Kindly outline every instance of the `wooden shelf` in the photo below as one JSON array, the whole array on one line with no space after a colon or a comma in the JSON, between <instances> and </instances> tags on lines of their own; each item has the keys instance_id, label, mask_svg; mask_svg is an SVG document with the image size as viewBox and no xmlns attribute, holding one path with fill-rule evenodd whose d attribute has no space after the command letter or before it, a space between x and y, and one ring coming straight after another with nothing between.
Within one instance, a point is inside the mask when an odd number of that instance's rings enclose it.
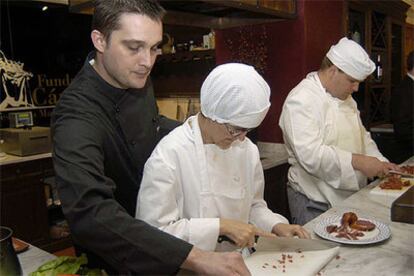
<instances>
[{"instance_id":1,"label":"wooden shelf","mask_svg":"<svg viewBox=\"0 0 414 276\"><path fill-rule=\"evenodd\" d=\"M154 89L156 97L170 97L171 95L182 96L199 96L199 92L202 84L208 74L216 65L215 54L215 50L211 49L210 50L190 51L180 52L173 54L168 54L159 56L151 74L154 86Z\"/></svg>"},{"instance_id":2,"label":"wooden shelf","mask_svg":"<svg viewBox=\"0 0 414 276\"><path fill-rule=\"evenodd\" d=\"M373 54L375 52L381 52L386 53L387 51L387 49L386 48L382 48L373 46L372 49Z\"/></svg>"},{"instance_id":3,"label":"wooden shelf","mask_svg":"<svg viewBox=\"0 0 414 276\"><path fill-rule=\"evenodd\" d=\"M214 49L210 49L208 50L186 51L174 53L175 54L164 54L157 57L157 61L156 62L157 64L162 63L169 63L184 62L197 61L214 60L215 58L215 51Z\"/></svg>"},{"instance_id":4,"label":"wooden shelf","mask_svg":"<svg viewBox=\"0 0 414 276\"><path fill-rule=\"evenodd\" d=\"M405 26L404 24L407 10L410 6L402 1L375 1L352 0L346 1L348 4L348 14L346 23L348 28L347 32L350 39L355 34L355 30L359 29L361 36L361 43L367 51L373 61L377 62L379 55L383 70L382 79L378 81L371 77L361 85L363 93L353 97L355 99L361 112L361 117L366 128L379 123L389 122L390 116L389 102L392 95L391 91L392 85L396 85L401 79L402 57L402 42ZM358 29L354 26L358 25Z\"/></svg>"}]
</instances>

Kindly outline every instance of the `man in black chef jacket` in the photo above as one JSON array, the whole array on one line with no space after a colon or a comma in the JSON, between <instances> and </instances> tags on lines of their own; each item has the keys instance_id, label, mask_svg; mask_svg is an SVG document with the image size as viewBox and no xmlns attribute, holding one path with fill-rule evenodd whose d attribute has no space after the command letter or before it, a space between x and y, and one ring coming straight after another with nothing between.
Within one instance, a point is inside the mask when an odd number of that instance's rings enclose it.
<instances>
[{"instance_id":1,"label":"man in black chef jacket","mask_svg":"<svg viewBox=\"0 0 414 276\"><path fill-rule=\"evenodd\" d=\"M400 83L393 91L391 99L391 116L394 127L394 135L397 141L397 147L398 147L394 162L400 163L414 155L414 51L411 51L407 58L407 74Z\"/></svg>"},{"instance_id":2,"label":"man in black chef jacket","mask_svg":"<svg viewBox=\"0 0 414 276\"><path fill-rule=\"evenodd\" d=\"M148 0L97 0L95 6L91 36L96 51L89 54L82 69L62 95L54 111L52 118L52 126L54 145L53 156L57 185L64 213L69 223L73 239L78 251L88 253L89 266L104 268L111 274L174 274L181 268L192 270L198 273L221 275L244 275L249 274L240 254L206 252L134 218L137 195L145 162L160 139L163 126L168 124L167 119L159 117L151 83L148 77L159 51L158 46L162 39L162 19L164 11L157 2Z\"/></svg>"}]
</instances>

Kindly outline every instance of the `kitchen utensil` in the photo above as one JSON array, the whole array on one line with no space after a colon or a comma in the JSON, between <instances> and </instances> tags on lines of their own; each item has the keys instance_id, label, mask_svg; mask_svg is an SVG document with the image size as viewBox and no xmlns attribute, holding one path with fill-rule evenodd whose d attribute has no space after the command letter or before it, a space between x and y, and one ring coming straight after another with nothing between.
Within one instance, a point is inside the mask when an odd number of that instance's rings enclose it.
<instances>
[{"instance_id":1,"label":"kitchen utensil","mask_svg":"<svg viewBox=\"0 0 414 276\"><path fill-rule=\"evenodd\" d=\"M396 199L403 194L411 187L414 185L414 181L413 179L409 179L409 180L411 184L408 186L404 186L400 189L395 190L393 189L383 189L378 185L371 189L370 194L385 196L389 197L393 199Z\"/></svg>"},{"instance_id":2,"label":"kitchen utensil","mask_svg":"<svg viewBox=\"0 0 414 276\"><path fill-rule=\"evenodd\" d=\"M391 170L387 173L391 174L395 174L399 175L404 178L414 178L414 174L411 174L397 171L393 170Z\"/></svg>"},{"instance_id":3,"label":"kitchen utensil","mask_svg":"<svg viewBox=\"0 0 414 276\"><path fill-rule=\"evenodd\" d=\"M245 258L245 263L249 270L252 276L283 275L292 276L290 275L312 276L316 275L320 270L338 254L340 248L335 243L318 240L311 240L295 238L276 238L260 237L256 247L256 252Z\"/></svg>"},{"instance_id":4,"label":"kitchen utensil","mask_svg":"<svg viewBox=\"0 0 414 276\"><path fill-rule=\"evenodd\" d=\"M244 247L236 250L241 253L243 257L247 257L249 256L257 250L253 247ZM235 242L231 239L228 237L224 235L220 235L218 238L218 243L222 243L222 242L226 241L232 244L235 244ZM255 238L255 246L257 242L259 236L256 235Z\"/></svg>"},{"instance_id":5,"label":"kitchen utensil","mask_svg":"<svg viewBox=\"0 0 414 276\"><path fill-rule=\"evenodd\" d=\"M22 269L12 244L12 235L13 231L8 227L0 226L0 242L1 246L0 257L0 275L22 275Z\"/></svg>"},{"instance_id":6,"label":"kitchen utensil","mask_svg":"<svg viewBox=\"0 0 414 276\"><path fill-rule=\"evenodd\" d=\"M270 251L287 252L308 251L312 251L325 250L339 246L335 243L327 241L314 239L301 239L297 238L275 237L259 237L257 244L255 247L256 251Z\"/></svg>"}]
</instances>

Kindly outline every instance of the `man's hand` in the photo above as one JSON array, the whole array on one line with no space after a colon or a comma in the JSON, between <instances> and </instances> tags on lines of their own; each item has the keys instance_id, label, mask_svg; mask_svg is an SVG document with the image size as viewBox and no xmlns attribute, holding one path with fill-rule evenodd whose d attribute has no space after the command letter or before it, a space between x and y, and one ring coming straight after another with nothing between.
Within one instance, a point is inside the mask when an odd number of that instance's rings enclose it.
<instances>
[{"instance_id":1,"label":"man's hand","mask_svg":"<svg viewBox=\"0 0 414 276\"><path fill-rule=\"evenodd\" d=\"M207 275L244 275L248 276L250 273L246 266L240 253L234 252L223 253L215 252L204 251L197 248L193 247L189 254L187 258L182 265L181 268L193 271L198 274Z\"/></svg>"},{"instance_id":2,"label":"man's hand","mask_svg":"<svg viewBox=\"0 0 414 276\"><path fill-rule=\"evenodd\" d=\"M248 247L253 247L255 242L255 236L265 236L270 237L274 236L274 234L264 231L258 228L253 225L241 222L236 220L226 219L220 219L220 235L224 235L231 239L239 248Z\"/></svg>"},{"instance_id":3,"label":"man's hand","mask_svg":"<svg viewBox=\"0 0 414 276\"><path fill-rule=\"evenodd\" d=\"M368 177L381 176L385 175L391 170L395 170L399 171L400 169L397 165L393 163L380 161L380 160L374 157L362 155L360 154L352 154L352 165L354 169L361 171L364 175Z\"/></svg>"},{"instance_id":4,"label":"man's hand","mask_svg":"<svg viewBox=\"0 0 414 276\"><path fill-rule=\"evenodd\" d=\"M278 223L273 227L272 232L278 236L285 237L290 237L297 236L300 238L304 238L308 239L311 238L311 237L307 230L302 227L302 226L295 224L290 224Z\"/></svg>"}]
</instances>

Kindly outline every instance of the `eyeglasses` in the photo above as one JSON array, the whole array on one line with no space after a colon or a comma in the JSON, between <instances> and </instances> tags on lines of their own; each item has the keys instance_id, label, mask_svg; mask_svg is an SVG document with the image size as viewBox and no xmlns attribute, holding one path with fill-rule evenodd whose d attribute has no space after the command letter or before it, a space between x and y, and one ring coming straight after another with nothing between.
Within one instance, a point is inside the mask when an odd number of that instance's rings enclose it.
<instances>
[{"instance_id":1,"label":"eyeglasses","mask_svg":"<svg viewBox=\"0 0 414 276\"><path fill-rule=\"evenodd\" d=\"M247 133L254 129L252 128L242 128L234 126L228 124L224 124L228 132L234 137L236 137L242 134L243 133Z\"/></svg>"}]
</instances>

